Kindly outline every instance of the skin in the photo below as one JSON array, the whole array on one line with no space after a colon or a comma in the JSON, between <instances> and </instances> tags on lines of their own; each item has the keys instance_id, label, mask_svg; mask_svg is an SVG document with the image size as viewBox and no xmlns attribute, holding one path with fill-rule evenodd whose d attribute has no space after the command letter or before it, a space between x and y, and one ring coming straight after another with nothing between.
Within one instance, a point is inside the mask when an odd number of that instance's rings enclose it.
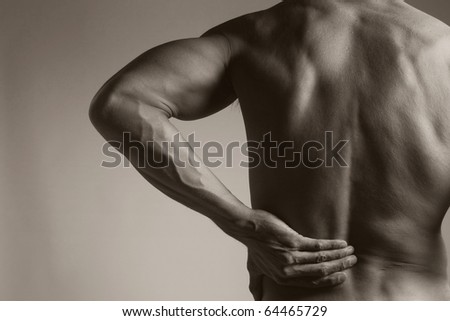
<instances>
[{"instance_id":1,"label":"skin","mask_svg":"<svg viewBox=\"0 0 450 321\"><path fill-rule=\"evenodd\" d=\"M167 168L142 167L137 170L152 184L171 197L210 218L226 233L247 246L249 255L250 288L256 300L450 300L444 245L441 235L441 224L450 204L450 78L449 70L450 30L446 25L400 1L289 0L269 9L235 19L211 30L200 38L173 42L148 51L123 69L105 84L93 100L90 113L93 124L106 139L120 141L124 132L130 132L134 140L155 142L145 154L167 157L171 165ZM182 168L176 165L175 156L161 148L162 142L171 141L178 131L170 122L170 118L189 120L205 117L226 107L238 98L241 105L249 141L262 141L269 131L276 142L289 141L300 150L305 143L315 141L326 145L325 132L333 132L333 145L340 141L348 141L338 152L346 167L336 158L330 163L308 163L292 168L262 164L250 170L252 208L248 208L235 198L204 165ZM316 144L306 161L330 160ZM121 148L122 153L136 166L144 155ZM267 150L257 150L263 160L267 158ZM273 162L282 160L281 156L270 157Z\"/></svg>"}]
</instances>

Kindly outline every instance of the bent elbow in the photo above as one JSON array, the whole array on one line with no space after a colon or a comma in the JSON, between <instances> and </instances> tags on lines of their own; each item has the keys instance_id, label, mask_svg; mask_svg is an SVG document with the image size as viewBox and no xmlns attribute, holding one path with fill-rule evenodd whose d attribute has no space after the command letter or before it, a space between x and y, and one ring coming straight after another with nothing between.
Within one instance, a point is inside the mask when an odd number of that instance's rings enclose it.
<instances>
[{"instance_id":1,"label":"bent elbow","mask_svg":"<svg viewBox=\"0 0 450 321\"><path fill-rule=\"evenodd\" d=\"M89 118L94 127L102 134L110 127L114 121L113 113L114 107L117 103L118 97L116 91L106 86L104 86L94 97L91 102L89 109Z\"/></svg>"},{"instance_id":2,"label":"bent elbow","mask_svg":"<svg viewBox=\"0 0 450 321\"><path fill-rule=\"evenodd\" d=\"M153 128L159 127L167 122L170 114L164 108L156 107L143 102L143 99L134 93L130 94L131 91L121 83L109 83L102 87L92 100L89 110L89 117L92 124L105 139L115 139L119 134L121 137L124 131L133 131L141 127L143 122Z\"/></svg>"}]
</instances>

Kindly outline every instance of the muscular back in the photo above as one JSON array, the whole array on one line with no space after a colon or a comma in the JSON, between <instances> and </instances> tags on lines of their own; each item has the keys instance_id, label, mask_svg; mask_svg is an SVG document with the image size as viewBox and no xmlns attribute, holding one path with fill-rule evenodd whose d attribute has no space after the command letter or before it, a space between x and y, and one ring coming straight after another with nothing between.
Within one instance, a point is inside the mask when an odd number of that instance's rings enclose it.
<instances>
[{"instance_id":1,"label":"muscular back","mask_svg":"<svg viewBox=\"0 0 450 321\"><path fill-rule=\"evenodd\" d=\"M304 165L288 168L278 161L275 168L266 163L250 170L251 193L253 206L276 214L302 235L317 238L344 238L355 247L359 262L349 273L348 281L333 289L310 290L282 287L267 279L263 280L261 298L272 300L359 299L440 299L448 297L445 256L440 231L442 220L450 205L450 30L446 25L400 1L290 0L264 11L236 19L215 29L230 39L232 56L229 73L243 111L249 140L262 141L265 134L270 132L274 141L293 141L297 151L307 142L314 141L327 145L325 132L333 132L333 145L342 140L349 141L340 152L345 164L336 161L313 168ZM326 158L325 151L315 148L311 157L317 160Z\"/></svg>"}]
</instances>

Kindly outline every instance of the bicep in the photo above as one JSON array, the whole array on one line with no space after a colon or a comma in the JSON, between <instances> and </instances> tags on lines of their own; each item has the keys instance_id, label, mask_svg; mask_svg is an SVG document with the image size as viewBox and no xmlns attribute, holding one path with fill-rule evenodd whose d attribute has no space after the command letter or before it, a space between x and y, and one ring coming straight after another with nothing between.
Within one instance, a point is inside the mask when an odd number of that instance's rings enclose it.
<instances>
[{"instance_id":1,"label":"bicep","mask_svg":"<svg viewBox=\"0 0 450 321\"><path fill-rule=\"evenodd\" d=\"M228 74L228 64L230 57L230 49L225 37L218 35L194 39L180 40L165 44L148 51L133 61L116 75L111 82L117 83L117 91L126 96L146 105L159 108L167 112L168 116L184 120L190 120L202 118L219 111L232 103L236 98Z\"/></svg>"}]
</instances>

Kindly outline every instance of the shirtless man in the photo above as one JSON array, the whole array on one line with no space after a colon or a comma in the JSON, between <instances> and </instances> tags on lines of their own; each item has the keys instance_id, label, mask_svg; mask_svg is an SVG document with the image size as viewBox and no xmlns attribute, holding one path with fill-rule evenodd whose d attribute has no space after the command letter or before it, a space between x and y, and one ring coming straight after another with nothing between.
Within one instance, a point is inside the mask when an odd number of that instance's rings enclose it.
<instances>
[{"instance_id":1,"label":"shirtless man","mask_svg":"<svg viewBox=\"0 0 450 321\"><path fill-rule=\"evenodd\" d=\"M249 255L250 288L256 300L441 300L450 298L446 269L446 259L440 227L450 203L450 30L446 25L399 0L287 0L269 9L241 17L214 28L200 38L177 41L152 49L131 63L106 83L94 99L90 113L94 125L108 141L121 141L124 132L129 132L135 140L155 143L145 152L169 159L170 167L162 168L148 165L138 170L149 182L174 199L209 217L225 232L247 246ZM181 167L175 164L173 154L162 147L164 141L172 141L178 130L168 121L172 117L188 121L214 114L239 98L249 140L261 141L268 132L277 141L293 141L298 148L310 141L324 141L325 132L332 132L335 141L349 141L340 153L348 166L333 164L312 169L306 166L272 168L265 163L250 170L252 210L234 197L204 165ZM143 155L122 148L123 153L136 166ZM323 157L321 149L317 148L315 158Z\"/></svg>"}]
</instances>

